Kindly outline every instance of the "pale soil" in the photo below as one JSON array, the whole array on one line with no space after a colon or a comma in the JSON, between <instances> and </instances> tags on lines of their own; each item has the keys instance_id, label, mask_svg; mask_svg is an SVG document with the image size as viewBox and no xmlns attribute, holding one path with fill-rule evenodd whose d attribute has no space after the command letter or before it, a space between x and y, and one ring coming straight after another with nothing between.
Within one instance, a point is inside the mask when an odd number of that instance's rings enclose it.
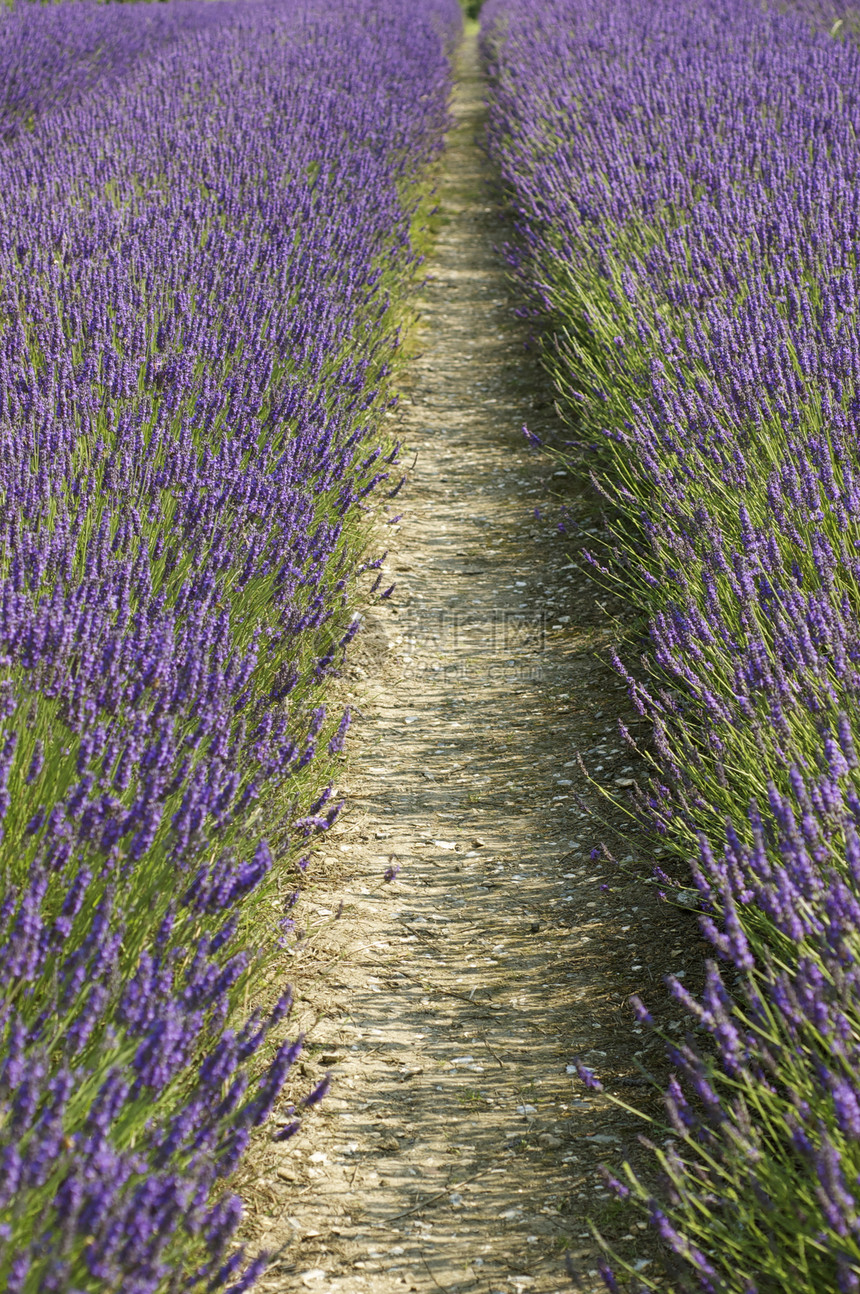
<instances>
[{"instance_id":1,"label":"pale soil","mask_svg":"<svg viewBox=\"0 0 860 1294\"><path fill-rule=\"evenodd\" d=\"M350 743L350 809L329 837L297 913L310 934L291 959L299 1001L293 1025L311 1030L296 1094L331 1069L333 1091L294 1141L260 1147L243 1182L252 1243L280 1252L260 1289L348 1294L569 1290L568 1254L586 1290L602 1288L586 1217L595 1217L629 1259L649 1261L648 1241L610 1199L597 1170L602 1159L617 1165L645 1125L584 1088L567 1069L574 1055L586 1056L616 1094L653 1111L657 1103L636 1084L634 1056L659 1066L660 1047L636 1029L626 999L636 990L660 1008L663 974L698 962L692 918L659 901L649 874L648 845L613 831L622 821L572 764L579 750L598 781L624 799L634 763L615 733L616 715L630 722L624 691L600 660L615 634L599 594L570 563L578 545L555 530L560 490L581 522L595 506L573 480L553 477L554 462L529 452L520 430L524 421L543 435L553 428L525 328L515 320L495 244L504 238L484 160L475 142L483 111L473 37L463 45L440 195L442 221L421 302L420 349L398 418L417 465L391 512L404 510L387 565L398 591L371 616L347 684L360 708ZM637 859L626 870L588 857L599 840ZM403 869L392 884L382 881L391 860Z\"/></svg>"}]
</instances>

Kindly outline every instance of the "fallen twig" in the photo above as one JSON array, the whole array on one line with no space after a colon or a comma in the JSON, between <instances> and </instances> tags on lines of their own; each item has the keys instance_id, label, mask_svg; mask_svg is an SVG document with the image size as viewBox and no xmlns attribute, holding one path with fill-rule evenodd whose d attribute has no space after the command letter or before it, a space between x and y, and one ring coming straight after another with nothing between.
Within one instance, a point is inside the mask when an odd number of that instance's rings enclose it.
<instances>
[{"instance_id":1,"label":"fallen twig","mask_svg":"<svg viewBox=\"0 0 860 1294\"><path fill-rule=\"evenodd\" d=\"M445 1188L417 1204L388 1219L388 1223L396 1221L422 1209L463 1186L474 1182L493 1170L488 1168L475 1175L460 1182L447 1184Z\"/></svg>"},{"instance_id":2,"label":"fallen twig","mask_svg":"<svg viewBox=\"0 0 860 1294\"><path fill-rule=\"evenodd\" d=\"M493 1049L488 1042L485 1035L481 1032L481 1038L484 1045L500 1066L501 1068L505 1067L503 1062L496 1052Z\"/></svg>"}]
</instances>

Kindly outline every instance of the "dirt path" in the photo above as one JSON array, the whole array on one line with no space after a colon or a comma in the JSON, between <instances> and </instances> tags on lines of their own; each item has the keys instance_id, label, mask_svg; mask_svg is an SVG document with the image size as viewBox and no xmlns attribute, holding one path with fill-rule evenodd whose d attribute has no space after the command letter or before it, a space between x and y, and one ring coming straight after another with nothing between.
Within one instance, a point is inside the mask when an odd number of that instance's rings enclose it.
<instances>
[{"instance_id":1,"label":"dirt path","mask_svg":"<svg viewBox=\"0 0 860 1294\"><path fill-rule=\"evenodd\" d=\"M547 1294L571 1288L564 1264L569 1253L587 1289L601 1287L585 1215L596 1216L628 1256L649 1262L641 1234L619 1219L597 1170L602 1158L620 1159L641 1125L583 1087L568 1069L574 1054L584 1055L627 1100L635 1055L647 1060L652 1042L635 1031L626 999L635 990L654 1000L661 973L681 969L692 948L689 917L660 903L652 890L589 854L606 832L576 800L597 801L572 762L581 750L598 777L623 792L634 770L613 725L626 697L595 654L611 640L611 622L596 604L597 594L570 566L571 544L532 511L552 504L553 488L568 488L571 507L591 506L525 447L522 422L541 432L551 411L536 387L535 361L513 316L494 243L504 238L476 138L482 113L474 37L463 44L441 199L443 221L421 306L423 354L413 363L414 388L402 403L403 432L417 458L409 487L397 502L405 513L388 566L398 591L368 631L351 682L360 708L350 765L351 810L330 838L304 911L310 935L294 958L299 1025L312 1026L302 1081L333 1071L333 1091L302 1136L258 1155L247 1190L254 1240L281 1253L261 1289L346 1294L461 1291ZM381 879L392 863L403 868L394 883Z\"/></svg>"}]
</instances>

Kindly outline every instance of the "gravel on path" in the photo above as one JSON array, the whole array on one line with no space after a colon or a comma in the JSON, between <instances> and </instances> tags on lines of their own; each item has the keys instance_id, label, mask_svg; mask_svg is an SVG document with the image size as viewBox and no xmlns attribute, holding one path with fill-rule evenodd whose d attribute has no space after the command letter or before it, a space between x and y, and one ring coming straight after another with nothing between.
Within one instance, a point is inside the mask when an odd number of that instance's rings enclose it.
<instances>
[{"instance_id":1,"label":"gravel on path","mask_svg":"<svg viewBox=\"0 0 860 1294\"><path fill-rule=\"evenodd\" d=\"M294 1022L310 1029L301 1085L331 1070L333 1089L296 1139L259 1148L242 1191L250 1204L249 1237L278 1255L259 1289L324 1294L549 1293L572 1289L567 1266L580 1273L580 1290L598 1290L597 1250L585 1220L592 1215L630 1261L651 1266L649 1243L609 1195L598 1166L632 1152L644 1123L583 1086L571 1070L574 1055L585 1058L619 1096L651 1110L635 1063L659 1064L659 1047L636 1026L626 1000L636 991L659 1005L661 976L696 961L693 919L666 904L633 873L589 855L624 817L607 817L600 796L575 765L579 751L597 782L625 796L637 767L615 731L619 714L630 722L625 692L600 660L614 633L600 596L571 563L572 544L532 513L559 504L595 509L575 482L556 479L552 462L529 452L520 427L552 431L553 410L509 297L497 244L506 237L477 138L484 112L474 34L460 48L452 130L441 176L439 228L420 305L419 348L397 416L416 466L396 505L403 513L387 563L397 593L375 610L348 672L357 713L349 763L350 809L328 837L300 909L309 933L290 960L299 1000ZM644 843L626 838L621 847L647 865ZM393 882L382 880L388 867L402 868Z\"/></svg>"}]
</instances>

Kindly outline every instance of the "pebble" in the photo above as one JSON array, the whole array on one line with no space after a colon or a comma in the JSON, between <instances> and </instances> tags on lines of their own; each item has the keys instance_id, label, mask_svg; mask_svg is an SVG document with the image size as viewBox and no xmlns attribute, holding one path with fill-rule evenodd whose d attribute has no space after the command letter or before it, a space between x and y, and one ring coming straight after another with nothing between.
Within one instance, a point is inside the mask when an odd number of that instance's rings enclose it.
<instances>
[{"instance_id":1,"label":"pebble","mask_svg":"<svg viewBox=\"0 0 860 1294\"><path fill-rule=\"evenodd\" d=\"M698 891L680 889L672 892L672 898L674 902L682 906L692 908L698 907L700 900L700 896Z\"/></svg>"}]
</instances>

